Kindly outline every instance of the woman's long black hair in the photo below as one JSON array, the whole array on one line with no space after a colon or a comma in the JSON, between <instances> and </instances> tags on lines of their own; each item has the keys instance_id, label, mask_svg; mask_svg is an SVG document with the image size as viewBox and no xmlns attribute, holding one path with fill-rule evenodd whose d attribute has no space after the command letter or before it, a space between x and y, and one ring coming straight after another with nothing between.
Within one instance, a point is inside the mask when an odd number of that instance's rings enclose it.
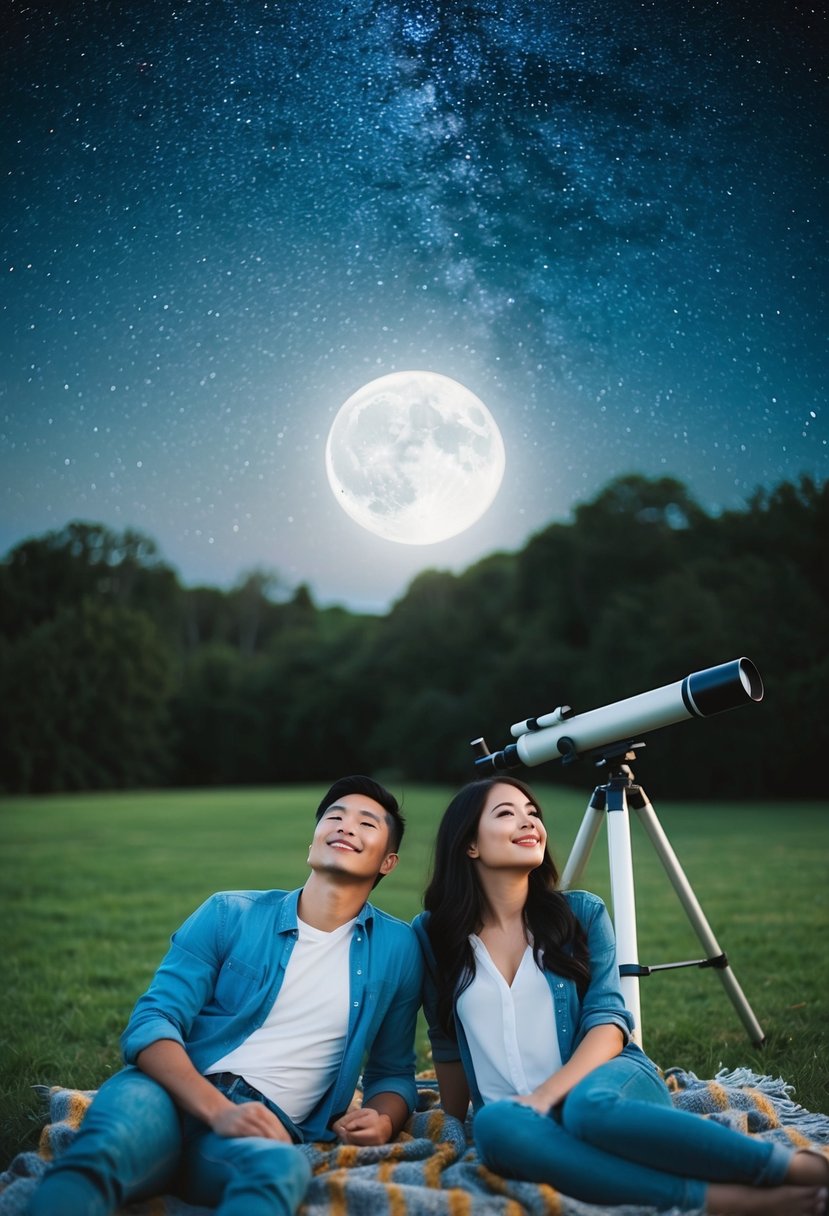
<instances>
[{"instance_id":1,"label":"woman's long black hair","mask_svg":"<svg viewBox=\"0 0 829 1216\"><path fill-rule=\"evenodd\" d=\"M480 931L486 901L472 860L466 850L476 836L484 803L493 785L508 784L521 792L539 811L537 800L528 786L514 777L501 775L470 782L455 795L443 815L436 838L432 878L424 894L424 908L430 913L427 931L437 964L438 1021L446 1032L453 1033L453 999L474 979L475 963L468 935ZM574 980L583 996L590 978L587 938L563 894L557 889L558 873L546 846L542 863L528 875L528 894L524 909L525 925L530 932L537 960L546 969Z\"/></svg>"}]
</instances>

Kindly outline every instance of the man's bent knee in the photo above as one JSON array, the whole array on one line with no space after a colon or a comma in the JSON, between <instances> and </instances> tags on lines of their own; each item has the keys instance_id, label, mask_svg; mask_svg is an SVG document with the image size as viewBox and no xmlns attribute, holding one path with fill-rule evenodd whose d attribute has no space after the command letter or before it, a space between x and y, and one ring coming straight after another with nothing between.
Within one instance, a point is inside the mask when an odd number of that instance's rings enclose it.
<instances>
[{"instance_id":1,"label":"man's bent knee","mask_svg":"<svg viewBox=\"0 0 829 1216\"><path fill-rule=\"evenodd\" d=\"M294 1212L302 1201L311 1177L311 1168L306 1156L298 1147L258 1137L249 1137L224 1140L211 1133L202 1142L195 1157L189 1163L187 1190L191 1202L216 1204L220 1196L228 1211L242 1210L242 1202L248 1203L246 1210L259 1212L269 1205L268 1210L275 1213Z\"/></svg>"},{"instance_id":2,"label":"man's bent knee","mask_svg":"<svg viewBox=\"0 0 829 1216\"><path fill-rule=\"evenodd\" d=\"M31 1208L35 1214L48 1211L48 1203L54 1203L52 1211L96 1213L112 1211L126 1202L158 1192L170 1182L179 1157L181 1145L180 1117L170 1095L157 1083L135 1068L128 1068L112 1077L102 1086L82 1120L77 1136L50 1168L37 1192L37 1201Z\"/></svg>"},{"instance_id":3,"label":"man's bent knee","mask_svg":"<svg viewBox=\"0 0 829 1216\"><path fill-rule=\"evenodd\" d=\"M294 1145L257 1137L237 1139L234 1144L234 1166L249 1178L256 1178L266 1182L272 1181L281 1185L286 1179L291 1183L300 1183L305 1187L310 1178L310 1166L304 1153Z\"/></svg>"}]
</instances>

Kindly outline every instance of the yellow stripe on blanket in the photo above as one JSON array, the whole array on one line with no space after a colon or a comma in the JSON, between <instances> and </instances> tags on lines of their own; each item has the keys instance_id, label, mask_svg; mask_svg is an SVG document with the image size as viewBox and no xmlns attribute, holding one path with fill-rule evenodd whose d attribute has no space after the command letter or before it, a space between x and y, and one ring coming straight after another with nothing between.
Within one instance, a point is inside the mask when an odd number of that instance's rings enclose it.
<instances>
[{"instance_id":1,"label":"yellow stripe on blanket","mask_svg":"<svg viewBox=\"0 0 829 1216\"><path fill-rule=\"evenodd\" d=\"M440 1189L443 1171L456 1159L456 1152L451 1144L444 1142L436 1143L434 1154L423 1162L424 1183L428 1187Z\"/></svg>"},{"instance_id":2,"label":"yellow stripe on blanket","mask_svg":"<svg viewBox=\"0 0 829 1216\"><path fill-rule=\"evenodd\" d=\"M785 1131L792 1145L795 1149L813 1147L809 1139L799 1132L794 1128L784 1128ZM827 1160L829 1163L829 1156Z\"/></svg>"},{"instance_id":3,"label":"yellow stripe on blanket","mask_svg":"<svg viewBox=\"0 0 829 1216\"><path fill-rule=\"evenodd\" d=\"M45 1162L51 1162L53 1158L52 1150L50 1142L51 1126L47 1124L41 1131L38 1146L38 1154Z\"/></svg>"},{"instance_id":4,"label":"yellow stripe on blanket","mask_svg":"<svg viewBox=\"0 0 829 1216\"><path fill-rule=\"evenodd\" d=\"M754 1104L767 1120L768 1128L776 1128L780 1126L780 1122L776 1111L772 1102L763 1094L759 1090L747 1087L746 1092Z\"/></svg>"},{"instance_id":5,"label":"yellow stripe on blanket","mask_svg":"<svg viewBox=\"0 0 829 1216\"><path fill-rule=\"evenodd\" d=\"M562 1201L559 1192L552 1187L545 1184L538 1184L538 1191L545 1203L545 1211L548 1216L561 1216L562 1208Z\"/></svg>"},{"instance_id":6,"label":"yellow stripe on blanket","mask_svg":"<svg viewBox=\"0 0 829 1216\"><path fill-rule=\"evenodd\" d=\"M829 1167L829 1147L817 1144L795 1128L793 1127L787 1127L782 1129L786 1134L793 1147L797 1149L809 1148L814 1152L820 1153L824 1157Z\"/></svg>"},{"instance_id":7,"label":"yellow stripe on blanket","mask_svg":"<svg viewBox=\"0 0 829 1216\"><path fill-rule=\"evenodd\" d=\"M395 1185L388 1185L387 1196L389 1216L407 1216L407 1207L404 1195L399 1187Z\"/></svg>"},{"instance_id":8,"label":"yellow stripe on blanket","mask_svg":"<svg viewBox=\"0 0 829 1216\"><path fill-rule=\"evenodd\" d=\"M92 1094L81 1091L73 1091L69 1096L66 1111L63 1120L70 1128L77 1131L92 1101ZM42 1130L39 1138L38 1149L39 1156L47 1162L53 1160L51 1137L52 1125L46 1124ZM50 1092L54 1094L59 1093L62 1087L52 1087Z\"/></svg>"},{"instance_id":9,"label":"yellow stripe on blanket","mask_svg":"<svg viewBox=\"0 0 829 1216\"><path fill-rule=\"evenodd\" d=\"M444 1123L446 1117L442 1111L438 1110L434 1110L429 1114L426 1125L426 1135L433 1143L438 1144L442 1143L444 1138Z\"/></svg>"},{"instance_id":10,"label":"yellow stripe on blanket","mask_svg":"<svg viewBox=\"0 0 829 1216\"><path fill-rule=\"evenodd\" d=\"M448 1206L449 1216L472 1216L472 1202L473 1196L469 1192L453 1188L445 1192L448 1200Z\"/></svg>"},{"instance_id":11,"label":"yellow stripe on blanket","mask_svg":"<svg viewBox=\"0 0 829 1216\"><path fill-rule=\"evenodd\" d=\"M525 1210L523 1206L510 1197L508 1190L510 1184L508 1180L493 1172L483 1165L479 1165L477 1171L479 1176L494 1193L504 1196L507 1201L503 1216L524 1216Z\"/></svg>"},{"instance_id":12,"label":"yellow stripe on blanket","mask_svg":"<svg viewBox=\"0 0 829 1216\"><path fill-rule=\"evenodd\" d=\"M483 1164L478 1164L477 1172L483 1182L492 1190L497 1194L507 1195L507 1180L503 1177L495 1173Z\"/></svg>"},{"instance_id":13,"label":"yellow stripe on blanket","mask_svg":"<svg viewBox=\"0 0 829 1216\"><path fill-rule=\"evenodd\" d=\"M329 1216L347 1216L347 1202L345 1189L347 1170L341 1169L333 1172L326 1182L330 1206Z\"/></svg>"},{"instance_id":14,"label":"yellow stripe on blanket","mask_svg":"<svg viewBox=\"0 0 829 1216\"><path fill-rule=\"evenodd\" d=\"M92 1097L85 1093L79 1092L72 1095L69 1106L66 1122L72 1127L76 1129L79 1127L92 1101Z\"/></svg>"},{"instance_id":15,"label":"yellow stripe on blanket","mask_svg":"<svg viewBox=\"0 0 829 1216\"><path fill-rule=\"evenodd\" d=\"M408 1146L413 1139L410 1135L406 1140L399 1139L391 1143L388 1149L388 1159L395 1161L408 1157Z\"/></svg>"},{"instance_id":16,"label":"yellow stripe on blanket","mask_svg":"<svg viewBox=\"0 0 829 1216\"><path fill-rule=\"evenodd\" d=\"M715 1109L723 1111L729 1109L730 1104L727 1090L720 1084L716 1080L708 1081L706 1088Z\"/></svg>"},{"instance_id":17,"label":"yellow stripe on blanket","mask_svg":"<svg viewBox=\"0 0 829 1216\"><path fill-rule=\"evenodd\" d=\"M327 1187L330 1206L329 1216L348 1216L348 1199L347 1195L348 1173L347 1169L339 1169L333 1173L327 1181ZM395 1163L389 1163L390 1168L381 1166L378 1179L386 1185L386 1196L389 1216L407 1216L407 1207L405 1197L400 1187L389 1183L383 1175L390 1173Z\"/></svg>"}]
</instances>

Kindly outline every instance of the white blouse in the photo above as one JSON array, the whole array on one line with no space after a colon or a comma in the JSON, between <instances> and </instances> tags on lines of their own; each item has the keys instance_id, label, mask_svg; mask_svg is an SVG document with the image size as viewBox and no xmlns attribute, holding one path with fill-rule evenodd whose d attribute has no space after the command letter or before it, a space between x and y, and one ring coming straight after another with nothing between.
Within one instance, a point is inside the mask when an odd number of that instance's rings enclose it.
<instances>
[{"instance_id":1,"label":"white blouse","mask_svg":"<svg viewBox=\"0 0 829 1216\"><path fill-rule=\"evenodd\" d=\"M484 1102L490 1102L520 1094L528 1094L561 1067L562 1063L555 1022L553 999L545 976L535 961L531 945L527 946L512 984L508 984L492 960L484 944L476 934L469 938L475 956L476 972L473 981L458 998L457 1011L469 1046L477 1084Z\"/></svg>"}]
</instances>

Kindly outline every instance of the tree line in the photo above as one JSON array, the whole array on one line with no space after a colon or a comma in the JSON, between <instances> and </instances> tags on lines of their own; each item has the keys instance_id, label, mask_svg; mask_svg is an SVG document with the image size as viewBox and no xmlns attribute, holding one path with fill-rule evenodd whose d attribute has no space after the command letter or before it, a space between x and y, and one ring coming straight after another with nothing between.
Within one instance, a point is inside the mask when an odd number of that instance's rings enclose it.
<instances>
[{"instance_id":1,"label":"tree line","mask_svg":"<svg viewBox=\"0 0 829 1216\"><path fill-rule=\"evenodd\" d=\"M253 570L230 590L184 586L148 536L80 521L14 546L0 564L0 789L32 793L129 787L258 784L326 780L343 771L369 771L391 780L461 782L474 774L469 740L483 734L495 750L510 741L509 724L568 703L579 713L677 680L692 672L747 654L758 666L767 689L763 703L653 733L635 767L636 776L663 797L715 795L732 798L823 795L822 756L829 754L829 718L824 707L829 678L829 485L806 478L755 493L743 510L707 513L679 481L630 475L616 480L575 510L572 521L544 527L518 552L496 552L458 575L434 569L420 574L385 615L372 616L316 605L306 585L288 588L273 571ZM551 762L524 775L588 787L598 779L586 757L571 766Z\"/></svg>"}]
</instances>

